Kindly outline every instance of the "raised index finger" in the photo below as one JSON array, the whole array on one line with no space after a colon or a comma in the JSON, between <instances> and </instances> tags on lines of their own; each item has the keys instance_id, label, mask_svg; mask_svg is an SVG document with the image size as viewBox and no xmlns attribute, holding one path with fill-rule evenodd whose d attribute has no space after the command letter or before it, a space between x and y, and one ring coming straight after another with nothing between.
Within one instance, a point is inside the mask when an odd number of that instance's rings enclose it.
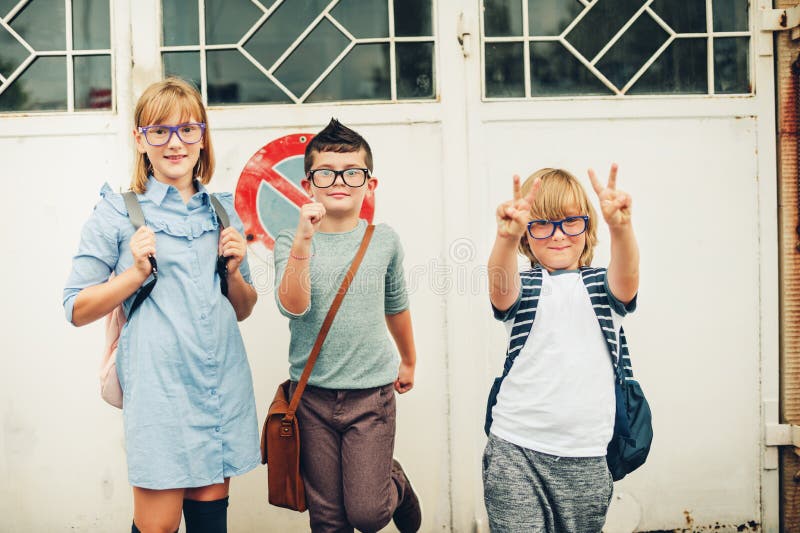
<instances>
[{"instance_id":1,"label":"raised index finger","mask_svg":"<svg viewBox=\"0 0 800 533\"><path fill-rule=\"evenodd\" d=\"M513 199L516 200L520 198L521 196L521 192L520 179L519 175L514 175L513 178Z\"/></svg>"}]
</instances>

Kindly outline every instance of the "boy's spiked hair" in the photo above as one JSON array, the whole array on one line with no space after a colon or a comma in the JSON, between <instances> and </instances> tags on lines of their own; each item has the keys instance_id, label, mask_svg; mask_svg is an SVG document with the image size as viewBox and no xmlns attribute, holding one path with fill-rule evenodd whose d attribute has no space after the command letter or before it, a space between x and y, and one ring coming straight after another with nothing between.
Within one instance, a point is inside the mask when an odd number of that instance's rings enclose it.
<instances>
[{"instance_id":1,"label":"boy's spiked hair","mask_svg":"<svg viewBox=\"0 0 800 533\"><path fill-rule=\"evenodd\" d=\"M340 123L336 118L332 118L326 127L313 137L306 147L304 159L304 169L307 174L310 171L313 163L313 153L330 152L344 153L351 152L355 152L361 149L365 150L365 164L371 173L373 169L373 162L371 148L365 139L356 132Z\"/></svg>"},{"instance_id":2,"label":"boy's spiked hair","mask_svg":"<svg viewBox=\"0 0 800 533\"><path fill-rule=\"evenodd\" d=\"M134 111L134 124L135 128L159 123L167 118L174 112L178 112L181 120L188 120L192 116L196 121L205 123L206 127L203 137L203 145L198 162L193 170L194 177L204 184L208 184L214 173L215 159L207 113L200 94L192 84L178 77L168 77L163 80L152 84L141 94ZM146 154L141 154L136 150L131 188L135 192L143 194L146 190L148 177L153 171L152 165Z\"/></svg>"},{"instance_id":3,"label":"boy's spiked hair","mask_svg":"<svg viewBox=\"0 0 800 533\"><path fill-rule=\"evenodd\" d=\"M589 216L586 232L586 240L584 249L578 262L581 267L591 265L594 249L598 241L597 234L597 216L585 190L575 176L563 169L543 168L535 172L525 180L521 187L521 193L523 197L528 193L538 177L542 181L531 208L530 214L533 219L560 220L568 216L565 212L567 207L574 207L581 213ZM519 243L519 252L527 258L533 268L539 264L528 243L528 235L527 230L522 236Z\"/></svg>"}]
</instances>

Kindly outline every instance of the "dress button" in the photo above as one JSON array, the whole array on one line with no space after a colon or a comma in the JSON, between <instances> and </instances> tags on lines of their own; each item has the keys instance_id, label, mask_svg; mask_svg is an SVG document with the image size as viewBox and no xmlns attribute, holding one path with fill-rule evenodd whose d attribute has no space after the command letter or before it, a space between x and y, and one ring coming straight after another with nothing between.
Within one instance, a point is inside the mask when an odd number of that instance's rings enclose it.
<instances>
[{"instance_id":1,"label":"dress button","mask_svg":"<svg viewBox=\"0 0 800 533\"><path fill-rule=\"evenodd\" d=\"M219 426L218 428L217 426L215 429L215 432L219 432L220 430Z\"/></svg>"},{"instance_id":2,"label":"dress button","mask_svg":"<svg viewBox=\"0 0 800 533\"><path fill-rule=\"evenodd\" d=\"M200 318L202 319L206 319L206 315L205 314L201 314Z\"/></svg>"},{"instance_id":3,"label":"dress button","mask_svg":"<svg viewBox=\"0 0 800 533\"><path fill-rule=\"evenodd\" d=\"M216 395L216 389L211 389L211 395Z\"/></svg>"}]
</instances>

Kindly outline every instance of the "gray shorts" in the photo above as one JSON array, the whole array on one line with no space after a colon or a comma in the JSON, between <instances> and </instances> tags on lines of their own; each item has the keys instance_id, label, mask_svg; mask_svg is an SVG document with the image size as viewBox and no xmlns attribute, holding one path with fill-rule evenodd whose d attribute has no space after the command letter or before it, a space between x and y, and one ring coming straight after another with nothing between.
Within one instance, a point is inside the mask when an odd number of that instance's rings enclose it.
<instances>
[{"instance_id":1,"label":"gray shorts","mask_svg":"<svg viewBox=\"0 0 800 533\"><path fill-rule=\"evenodd\" d=\"M613 482L604 457L562 457L541 453L512 444L490 433L483 457L483 472L484 498L492 533L598 533L602 530L613 490Z\"/></svg>"}]
</instances>

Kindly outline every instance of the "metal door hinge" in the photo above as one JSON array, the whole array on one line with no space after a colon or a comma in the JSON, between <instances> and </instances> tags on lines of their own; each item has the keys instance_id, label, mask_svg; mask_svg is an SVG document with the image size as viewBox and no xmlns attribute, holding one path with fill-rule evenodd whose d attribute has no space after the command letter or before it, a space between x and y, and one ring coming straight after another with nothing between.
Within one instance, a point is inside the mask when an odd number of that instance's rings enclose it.
<instances>
[{"instance_id":1,"label":"metal door hinge","mask_svg":"<svg viewBox=\"0 0 800 533\"><path fill-rule=\"evenodd\" d=\"M800 426L787 424L767 424L765 427L765 446L794 446L796 452L800 452Z\"/></svg>"},{"instance_id":2,"label":"metal door hinge","mask_svg":"<svg viewBox=\"0 0 800 533\"><path fill-rule=\"evenodd\" d=\"M764 9L761 13L761 31L777 31L790 30L790 39L795 40L800 39L800 9L800 5L783 9Z\"/></svg>"},{"instance_id":3,"label":"metal door hinge","mask_svg":"<svg viewBox=\"0 0 800 533\"><path fill-rule=\"evenodd\" d=\"M773 470L778 468L778 447L787 446L793 446L795 454L800 456L800 426L796 425L782 424L766 424L764 438L765 451L763 468L769 470Z\"/></svg>"}]
</instances>

